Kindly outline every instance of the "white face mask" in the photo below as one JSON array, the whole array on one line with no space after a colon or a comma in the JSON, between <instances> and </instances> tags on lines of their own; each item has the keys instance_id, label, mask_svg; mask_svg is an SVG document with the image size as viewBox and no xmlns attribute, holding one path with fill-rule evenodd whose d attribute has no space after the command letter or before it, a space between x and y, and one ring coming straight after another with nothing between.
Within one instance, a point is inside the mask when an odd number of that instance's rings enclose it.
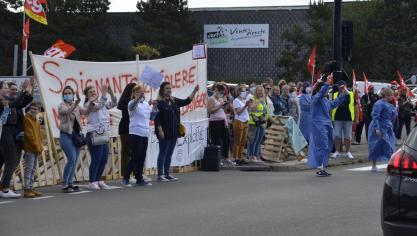
<instances>
[{"instance_id":1,"label":"white face mask","mask_svg":"<svg viewBox=\"0 0 417 236\"><path fill-rule=\"evenodd\" d=\"M256 88L257 87L250 87L249 91L250 91L251 94L255 94Z\"/></svg>"},{"instance_id":2,"label":"white face mask","mask_svg":"<svg viewBox=\"0 0 417 236\"><path fill-rule=\"evenodd\" d=\"M143 95L141 98L140 96L139 102L141 103L145 101L145 97Z\"/></svg>"},{"instance_id":3,"label":"white face mask","mask_svg":"<svg viewBox=\"0 0 417 236\"><path fill-rule=\"evenodd\" d=\"M240 94L241 99L242 98L246 98L247 96L247 92L245 91L241 91Z\"/></svg>"},{"instance_id":4,"label":"white face mask","mask_svg":"<svg viewBox=\"0 0 417 236\"><path fill-rule=\"evenodd\" d=\"M306 90L307 94L311 94L312 90L312 88L311 87L307 87Z\"/></svg>"}]
</instances>

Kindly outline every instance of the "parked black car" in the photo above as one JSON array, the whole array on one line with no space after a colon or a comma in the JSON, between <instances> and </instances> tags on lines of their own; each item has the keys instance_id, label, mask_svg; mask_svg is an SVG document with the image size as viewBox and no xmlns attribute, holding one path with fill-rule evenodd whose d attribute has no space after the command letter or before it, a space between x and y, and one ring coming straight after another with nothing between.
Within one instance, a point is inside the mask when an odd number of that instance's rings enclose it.
<instances>
[{"instance_id":1,"label":"parked black car","mask_svg":"<svg viewBox=\"0 0 417 236\"><path fill-rule=\"evenodd\" d=\"M381 210L381 220L384 236L389 236L393 235L397 236L417 236L417 127L414 127L407 140L401 148L395 153L392 156L388 163L387 172L388 172L384 187Z\"/></svg>"}]
</instances>

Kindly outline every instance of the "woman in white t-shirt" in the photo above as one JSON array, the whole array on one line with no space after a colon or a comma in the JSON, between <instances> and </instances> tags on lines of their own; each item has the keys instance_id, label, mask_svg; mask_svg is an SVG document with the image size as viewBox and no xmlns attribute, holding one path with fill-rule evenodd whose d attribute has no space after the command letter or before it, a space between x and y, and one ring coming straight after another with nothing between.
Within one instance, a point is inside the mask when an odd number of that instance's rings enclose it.
<instances>
[{"instance_id":1,"label":"woman in white t-shirt","mask_svg":"<svg viewBox=\"0 0 417 236\"><path fill-rule=\"evenodd\" d=\"M124 174L124 178L122 182L121 181L122 186L129 187L133 186L129 182L131 173L135 170L136 185L141 186L151 186L152 184L144 179L142 174L145 162L148 143L148 138L150 130L150 119L152 111L152 107L145 99L144 88L140 85L136 85L132 91L132 100L128 104L128 110L130 118L129 125L129 139L132 151L131 154L131 158L126 167Z\"/></svg>"},{"instance_id":2,"label":"woman in white t-shirt","mask_svg":"<svg viewBox=\"0 0 417 236\"><path fill-rule=\"evenodd\" d=\"M241 83L236 89L236 97L233 101L233 110L235 115L233 125L234 138L233 149L233 157L237 164L241 164L244 160L242 155L245 145L247 141L248 127L249 114L248 110L248 106L250 106L252 100L247 100L248 93L246 90L246 85Z\"/></svg>"}]
</instances>

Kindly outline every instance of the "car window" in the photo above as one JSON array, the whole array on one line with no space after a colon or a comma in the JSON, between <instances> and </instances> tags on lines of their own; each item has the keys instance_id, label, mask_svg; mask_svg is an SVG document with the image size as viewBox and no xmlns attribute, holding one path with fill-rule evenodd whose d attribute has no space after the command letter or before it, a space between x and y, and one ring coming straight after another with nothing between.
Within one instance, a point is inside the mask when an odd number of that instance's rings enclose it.
<instances>
[{"instance_id":1,"label":"car window","mask_svg":"<svg viewBox=\"0 0 417 236\"><path fill-rule=\"evenodd\" d=\"M411 148L417 151L417 126L415 126L410 133L405 143L405 145L406 145Z\"/></svg>"}]
</instances>

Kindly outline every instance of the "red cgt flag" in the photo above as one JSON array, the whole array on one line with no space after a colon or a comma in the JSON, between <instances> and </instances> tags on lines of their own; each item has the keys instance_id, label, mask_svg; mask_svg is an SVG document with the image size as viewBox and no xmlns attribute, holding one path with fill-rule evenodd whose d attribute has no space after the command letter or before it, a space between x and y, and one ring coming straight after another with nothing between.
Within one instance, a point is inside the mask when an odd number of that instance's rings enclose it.
<instances>
[{"instance_id":1,"label":"red cgt flag","mask_svg":"<svg viewBox=\"0 0 417 236\"><path fill-rule=\"evenodd\" d=\"M30 19L28 19L30 18L26 19L23 30L22 45L22 50L26 50L27 48L27 43L29 38L30 32Z\"/></svg>"},{"instance_id":2,"label":"red cgt flag","mask_svg":"<svg viewBox=\"0 0 417 236\"><path fill-rule=\"evenodd\" d=\"M408 95L411 97L414 97L414 95L410 90L404 81L404 79L400 71L398 69L397 71L397 75L399 79L400 82L399 87L400 90L405 89L408 91Z\"/></svg>"},{"instance_id":3,"label":"red cgt flag","mask_svg":"<svg viewBox=\"0 0 417 236\"><path fill-rule=\"evenodd\" d=\"M25 0L24 6L24 10L25 14L34 20L40 23L47 25L47 21L46 14L43 8L42 3L46 3L46 0Z\"/></svg>"},{"instance_id":4,"label":"red cgt flag","mask_svg":"<svg viewBox=\"0 0 417 236\"><path fill-rule=\"evenodd\" d=\"M67 57L76 50L75 47L67 43L60 39L58 39L55 44L44 52L44 54L45 56L61 58L65 58Z\"/></svg>"},{"instance_id":5,"label":"red cgt flag","mask_svg":"<svg viewBox=\"0 0 417 236\"><path fill-rule=\"evenodd\" d=\"M314 73L314 69L316 61L316 46L313 47L315 48L313 48L307 64L308 69L310 72L311 77L313 77Z\"/></svg>"}]
</instances>

